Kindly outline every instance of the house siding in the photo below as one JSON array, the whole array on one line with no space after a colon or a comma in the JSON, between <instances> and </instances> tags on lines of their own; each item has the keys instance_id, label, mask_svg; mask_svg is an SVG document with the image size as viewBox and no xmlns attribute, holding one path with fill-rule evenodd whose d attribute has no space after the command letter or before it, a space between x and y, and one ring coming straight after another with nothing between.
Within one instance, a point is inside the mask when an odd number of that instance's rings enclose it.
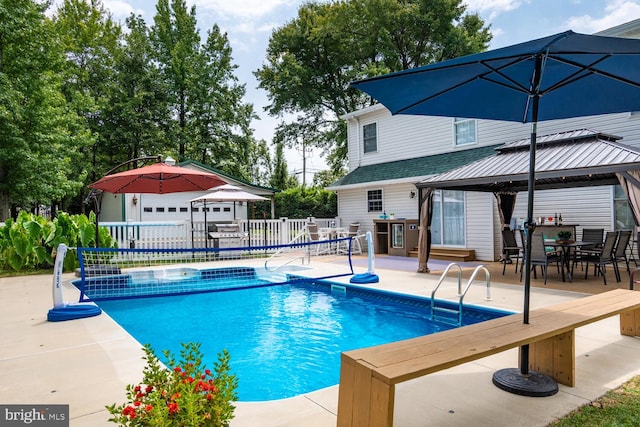
<instances>
[{"instance_id":1,"label":"house siding","mask_svg":"<svg viewBox=\"0 0 640 427\"><path fill-rule=\"evenodd\" d=\"M491 260L495 259L496 248L494 234L496 227L496 211L493 193L465 192L465 199L466 229L466 247L470 249L474 249L476 258L480 260Z\"/></svg>"},{"instance_id":2,"label":"house siding","mask_svg":"<svg viewBox=\"0 0 640 427\"><path fill-rule=\"evenodd\" d=\"M460 147L454 145L453 118L403 115L392 116L383 106L377 105L347 115L348 148L349 172L359 167L451 152L478 147L505 143L527 138L531 135L531 124L486 120L476 120L477 143ZM556 213L562 213L564 224L578 224L578 237L584 227L614 230L613 186L594 187L536 191L534 202L534 216L552 216ZM465 197L466 235L466 247L475 250L477 260L492 261L499 259L501 248L500 226L496 203L492 194L466 192ZM538 122L537 132L539 136L583 128L623 137L618 143L640 148L640 112L593 116ZM383 188L386 213L393 211L400 217L416 218L418 214L418 198L410 199L408 195L412 186L390 183L380 183L376 188ZM357 218L365 230L372 230L374 216L361 214L366 211L366 191L350 188L337 191L339 203L339 216L346 218ZM378 124L378 152L362 155L362 126L374 121ZM640 19L600 32L610 36L637 37L640 33ZM517 195L514 217L526 218L527 202L527 192L522 192ZM426 171L420 177L430 174ZM364 188L368 184L358 184Z\"/></svg>"},{"instance_id":3,"label":"house siding","mask_svg":"<svg viewBox=\"0 0 640 427\"><path fill-rule=\"evenodd\" d=\"M350 172L358 166L372 165L423 156L454 152L460 150L509 142L529 137L532 125L488 120L477 120L477 131L478 143L454 148L453 139L453 118L392 115L383 107L356 119L350 119L348 124L350 155ZM578 224L578 236L583 227L614 229L613 186L536 191L534 205L534 217L554 215L561 212L565 223ZM378 188L383 188L384 206L387 213L394 212L397 217L418 218L418 198L411 199L408 194L415 189L413 183L397 184L383 182L376 186L369 187L365 184L356 189L338 190L339 206L338 214L345 223L355 221L360 222L362 231L373 231L373 219L380 217L366 212L366 188ZM499 219L493 195L481 195L466 193L466 247L475 250L477 260L494 261L500 258L501 246ZM640 148L640 114L621 113L542 122L538 126L538 136L576 129L585 128L622 137L620 143ZM378 152L365 154L353 152L355 148L361 149L361 126L376 121L378 128ZM514 217L526 217L527 194L523 192L518 195ZM352 160L360 162L354 167Z\"/></svg>"},{"instance_id":4,"label":"house siding","mask_svg":"<svg viewBox=\"0 0 640 427\"><path fill-rule=\"evenodd\" d=\"M394 213L397 218L418 219L418 196L411 200L410 195L411 191L418 192L413 184L398 184L396 185L374 186L340 191L338 205L340 224L346 226L351 223L356 222L360 223L359 233L363 234L369 231L373 233L373 220L379 218L384 212L367 212L367 191L383 188L383 202L384 210L387 214Z\"/></svg>"}]
</instances>

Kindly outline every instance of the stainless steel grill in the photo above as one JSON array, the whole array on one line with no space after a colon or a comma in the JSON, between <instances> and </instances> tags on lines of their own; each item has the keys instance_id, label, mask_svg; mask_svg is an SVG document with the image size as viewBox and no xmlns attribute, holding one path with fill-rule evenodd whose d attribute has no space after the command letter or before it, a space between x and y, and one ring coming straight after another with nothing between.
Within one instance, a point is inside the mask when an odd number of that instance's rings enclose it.
<instances>
[{"instance_id":1,"label":"stainless steel grill","mask_svg":"<svg viewBox=\"0 0 640 427\"><path fill-rule=\"evenodd\" d=\"M215 223L208 225L208 235L209 239L213 240L213 247L222 249L225 248L233 248L242 246L242 241L246 234L241 232L238 224L228 223Z\"/></svg>"}]
</instances>

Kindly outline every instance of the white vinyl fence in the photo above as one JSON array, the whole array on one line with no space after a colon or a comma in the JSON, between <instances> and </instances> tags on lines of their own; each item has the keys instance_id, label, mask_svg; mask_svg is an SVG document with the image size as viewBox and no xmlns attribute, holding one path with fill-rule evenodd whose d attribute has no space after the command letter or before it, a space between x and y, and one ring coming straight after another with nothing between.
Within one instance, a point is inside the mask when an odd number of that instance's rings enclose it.
<instances>
[{"instance_id":1,"label":"white vinyl fence","mask_svg":"<svg viewBox=\"0 0 640 427\"><path fill-rule=\"evenodd\" d=\"M211 239L207 239L206 227L204 221L156 221L130 222L100 222L99 226L108 228L111 236L116 240L119 248L162 249L197 248L213 247ZM304 232L307 223L314 222L320 227L340 226L339 218L315 218L297 219L281 218L277 219L236 220L236 223L244 237L242 246L268 246L286 244ZM209 221L208 226L214 223Z\"/></svg>"}]
</instances>

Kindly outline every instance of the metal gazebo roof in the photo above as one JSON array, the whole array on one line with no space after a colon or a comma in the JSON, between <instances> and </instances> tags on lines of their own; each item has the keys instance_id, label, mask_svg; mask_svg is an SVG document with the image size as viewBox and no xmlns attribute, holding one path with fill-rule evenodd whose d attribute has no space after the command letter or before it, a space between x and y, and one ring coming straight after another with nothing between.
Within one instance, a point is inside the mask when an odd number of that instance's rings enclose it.
<instances>
[{"instance_id":1,"label":"metal gazebo roof","mask_svg":"<svg viewBox=\"0 0 640 427\"><path fill-rule=\"evenodd\" d=\"M536 182L536 189L549 189L619 184L616 174L632 170L640 170L640 150L617 142L621 137L585 129L570 131L537 137ZM498 146L496 155L491 156L426 179L416 184L418 188L429 187L444 189L491 192L510 191L527 191L529 166L529 138Z\"/></svg>"}]
</instances>

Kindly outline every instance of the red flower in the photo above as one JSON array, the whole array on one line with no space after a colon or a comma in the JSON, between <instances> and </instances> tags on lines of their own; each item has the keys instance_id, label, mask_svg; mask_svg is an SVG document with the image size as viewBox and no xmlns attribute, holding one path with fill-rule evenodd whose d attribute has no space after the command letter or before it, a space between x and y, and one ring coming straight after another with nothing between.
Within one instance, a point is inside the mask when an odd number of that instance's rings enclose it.
<instances>
[{"instance_id":1,"label":"red flower","mask_svg":"<svg viewBox=\"0 0 640 427\"><path fill-rule=\"evenodd\" d=\"M145 408L146 411L149 412L153 409L153 406L151 405L146 405Z\"/></svg>"},{"instance_id":2,"label":"red flower","mask_svg":"<svg viewBox=\"0 0 640 427\"><path fill-rule=\"evenodd\" d=\"M182 395L178 392L177 392L172 395L171 400L175 400L179 398Z\"/></svg>"},{"instance_id":3,"label":"red flower","mask_svg":"<svg viewBox=\"0 0 640 427\"><path fill-rule=\"evenodd\" d=\"M137 407L141 405L141 401L137 400L135 401L134 402L134 406L136 406Z\"/></svg>"},{"instance_id":4,"label":"red flower","mask_svg":"<svg viewBox=\"0 0 640 427\"><path fill-rule=\"evenodd\" d=\"M176 373L179 373L183 370L179 367L175 367L174 370Z\"/></svg>"},{"instance_id":5,"label":"red flower","mask_svg":"<svg viewBox=\"0 0 640 427\"><path fill-rule=\"evenodd\" d=\"M138 385L134 387L134 392L140 392L141 388L141 387L142 386Z\"/></svg>"},{"instance_id":6,"label":"red flower","mask_svg":"<svg viewBox=\"0 0 640 427\"><path fill-rule=\"evenodd\" d=\"M151 392L152 390L153 392L153 386L151 385L147 385L145 389L145 391L147 394Z\"/></svg>"},{"instance_id":7,"label":"red flower","mask_svg":"<svg viewBox=\"0 0 640 427\"><path fill-rule=\"evenodd\" d=\"M136 412L134 407L129 405L123 409L122 413L124 416L128 416L130 419L134 419L136 416Z\"/></svg>"},{"instance_id":8,"label":"red flower","mask_svg":"<svg viewBox=\"0 0 640 427\"><path fill-rule=\"evenodd\" d=\"M209 376L211 375L211 371L208 369L206 369L205 372L205 374Z\"/></svg>"},{"instance_id":9,"label":"red flower","mask_svg":"<svg viewBox=\"0 0 640 427\"><path fill-rule=\"evenodd\" d=\"M174 402L168 404L168 409L169 413L176 413L179 409L178 404Z\"/></svg>"},{"instance_id":10,"label":"red flower","mask_svg":"<svg viewBox=\"0 0 640 427\"><path fill-rule=\"evenodd\" d=\"M207 393L206 395L206 399L209 400L210 400L214 397L213 396L211 393Z\"/></svg>"}]
</instances>

